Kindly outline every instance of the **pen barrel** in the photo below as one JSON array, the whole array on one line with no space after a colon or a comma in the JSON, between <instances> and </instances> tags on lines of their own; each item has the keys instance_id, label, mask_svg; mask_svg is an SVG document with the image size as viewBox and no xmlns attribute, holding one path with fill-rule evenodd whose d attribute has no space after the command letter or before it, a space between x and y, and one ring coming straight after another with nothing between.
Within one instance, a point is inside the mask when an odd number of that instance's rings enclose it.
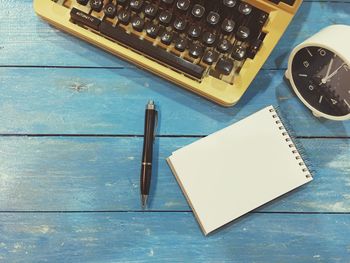
<instances>
[{"instance_id":1,"label":"pen barrel","mask_svg":"<svg viewBox=\"0 0 350 263\"><path fill-rule=\"evenodd\" d=\"M155 128L157 115L157 111L153 109L147 109L145 113L145 117L144 138L143 149L141 169L141 176L140 180L141 186L141 194L148 195L149 193L151 178L152 168L153 146L155 135Z\"/></svg>"}]
</instances>

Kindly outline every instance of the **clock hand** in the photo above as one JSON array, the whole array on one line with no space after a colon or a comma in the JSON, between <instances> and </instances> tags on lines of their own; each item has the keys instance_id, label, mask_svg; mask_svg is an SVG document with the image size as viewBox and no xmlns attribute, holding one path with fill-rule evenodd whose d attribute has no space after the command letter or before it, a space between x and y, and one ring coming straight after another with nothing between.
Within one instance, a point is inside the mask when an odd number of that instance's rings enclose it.
<instances>
[{"instance_id":1,"label":"clock hand","mask_svg":"<svg viewBox=\"0 0 350 263\"><path fill-rule=\"evenodd\" d=\"M324 84L325 83L330 80L333 76L337 74L340 69L346 64L344 63L339 67L331 74L326 78L322 79L322 83L324 80Z\"/></svg>"},{"instance_id":2,"label":"clock hand","mask_svg":"<svg viewBox=\"0 0 350 263\"><path fill-rule=\"evenodd\" d=\"M326 75L324 78L325 79L327 79L329 77L330 71L332 67L334 60L333 58L332 58L329 65Z\"/></svg>"}]
</instances>

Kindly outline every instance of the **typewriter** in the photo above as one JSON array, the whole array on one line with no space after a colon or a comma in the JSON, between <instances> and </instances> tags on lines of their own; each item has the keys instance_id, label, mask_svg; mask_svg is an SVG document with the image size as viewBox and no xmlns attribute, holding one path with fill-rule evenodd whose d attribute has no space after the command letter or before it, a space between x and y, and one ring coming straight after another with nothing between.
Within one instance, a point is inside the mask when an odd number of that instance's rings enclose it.
<instances>
[{"instance_id":1,"label":"typewriter","mask_svg":"<svg viewBox=\"0 0 350 263\"><path fill-rule=\"evenodd\" d=\"M147 0L34 0L34 8L37 14L54 26L97 46L160 76L221 105L226 106L234 105L242 96L266 60L287 27L303 0Z\"/></svg>"}]
</instances>

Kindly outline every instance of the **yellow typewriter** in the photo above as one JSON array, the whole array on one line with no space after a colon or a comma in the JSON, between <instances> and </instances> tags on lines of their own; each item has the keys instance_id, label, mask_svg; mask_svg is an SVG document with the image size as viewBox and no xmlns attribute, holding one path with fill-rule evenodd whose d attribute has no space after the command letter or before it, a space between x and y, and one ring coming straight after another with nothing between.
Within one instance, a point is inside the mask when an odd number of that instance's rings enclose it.
<instances>
[{"instance_id":1,"label":"yellow typewriter","mask_svg":"<svg viewBox=\"0 0 350 263\"><path fill-rule=\"evenodd\" d=\"M37 14L53 25L158 75L168 80L224 106L234 105L244 93L277 43L302 2L302 0L140 0L34 0L34 7Z\"/></svg>"}]
</instances>

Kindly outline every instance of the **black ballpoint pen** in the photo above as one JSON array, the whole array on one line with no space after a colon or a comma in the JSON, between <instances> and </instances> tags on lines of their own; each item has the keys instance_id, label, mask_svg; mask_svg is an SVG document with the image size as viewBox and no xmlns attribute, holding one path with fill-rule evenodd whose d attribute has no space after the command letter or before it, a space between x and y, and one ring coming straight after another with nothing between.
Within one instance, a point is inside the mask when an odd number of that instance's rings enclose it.
<instances>
[{"instance_id":1,"label":"black ballpoint pen","mask_svg":"<svg viewBox=\"0 0 350 263\"><path fill-rule=\"evenodd\" d=\"M143 146L143 150L141 168L140 186L142 207L146 206L149 193L150 185L151 181L152 167L153 145L155 137L155 132L158 114L153 101L149 101L146 107L145 116L144 140Z\"/></svg>"}]
</instances>

